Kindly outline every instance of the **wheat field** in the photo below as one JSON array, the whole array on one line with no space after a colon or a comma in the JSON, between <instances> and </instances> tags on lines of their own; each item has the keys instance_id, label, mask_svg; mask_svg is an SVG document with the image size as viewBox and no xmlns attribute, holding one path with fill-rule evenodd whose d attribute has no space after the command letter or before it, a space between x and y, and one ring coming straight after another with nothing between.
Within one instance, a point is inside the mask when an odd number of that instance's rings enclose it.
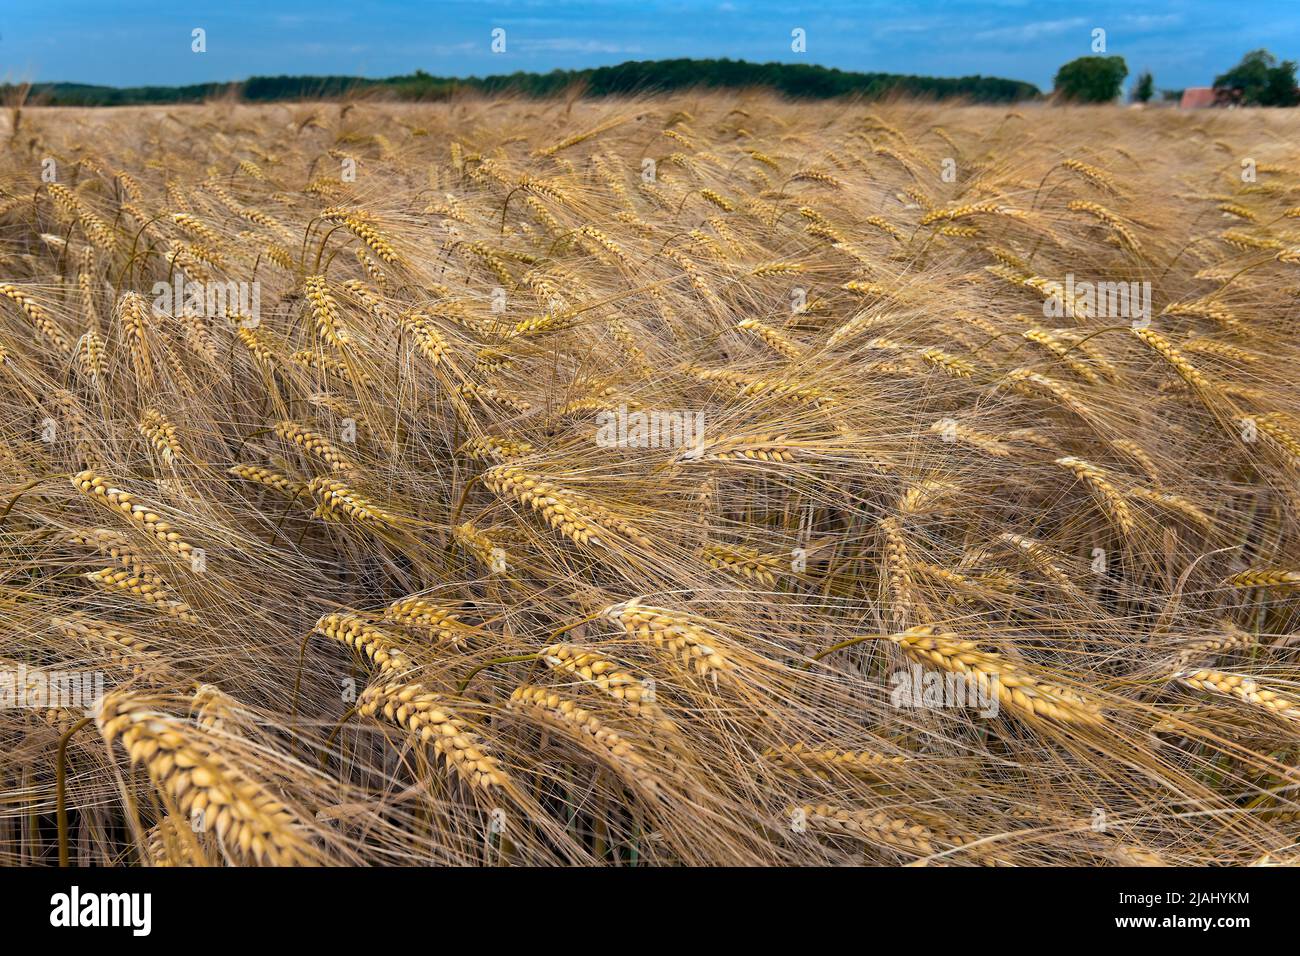
<instances>
[{"instance_id":1,"label":"wheat field","mask_svg":"<svg viewBox=\"0 0 1300 956\"><path fill-rule=\"evenodd\" d=\"M369 102L90 110L10 108L0 129L0 693L0 863L114 865L1270 865L1300 862L1300 659L1295 638L1300 580L1300 345L1300 174L1289 113L780 102L763 94L596 101L466 100L427 106Z\"/></svg>"}]
</instances>

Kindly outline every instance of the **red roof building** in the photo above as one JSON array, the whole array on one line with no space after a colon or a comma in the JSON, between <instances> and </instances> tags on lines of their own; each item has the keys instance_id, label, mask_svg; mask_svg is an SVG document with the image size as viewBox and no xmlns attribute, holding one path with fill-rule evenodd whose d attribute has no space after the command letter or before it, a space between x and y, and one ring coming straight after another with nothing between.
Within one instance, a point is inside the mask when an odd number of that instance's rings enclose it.
<instances>
[{"instance_id":1,"label":"red roof building","mask_svg":"<svg viewBox=\"0 0 1300 956\"><path fill-rule=\"evenodd\" d=\"M1193 109L1211 107L1216 104L1216 92L1213 88L1205 87L1191 87L1184 90L1179 104L1180 109Z\"/></svg>"}]
</instances>

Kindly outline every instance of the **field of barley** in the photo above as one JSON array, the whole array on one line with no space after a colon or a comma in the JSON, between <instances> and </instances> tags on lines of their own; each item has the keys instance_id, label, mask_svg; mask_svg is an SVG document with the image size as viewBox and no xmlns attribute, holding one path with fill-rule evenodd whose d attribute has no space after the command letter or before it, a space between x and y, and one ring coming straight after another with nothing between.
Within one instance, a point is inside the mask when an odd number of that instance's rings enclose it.
<instances>
[{"instance_id":1,"label":"field of barley","mask_svg":"<svg viewBox=\"0 0 1300 956\"><path fill-rule=\"evenodd\" d=\"M468 100L428 106L371 103L6 111L0 127L0 864L191 865L1274 865L1300 862L1300 390L1300 177L1294 113L784 102L751 93L601 101Z\"/></svg>"}]
</instances>

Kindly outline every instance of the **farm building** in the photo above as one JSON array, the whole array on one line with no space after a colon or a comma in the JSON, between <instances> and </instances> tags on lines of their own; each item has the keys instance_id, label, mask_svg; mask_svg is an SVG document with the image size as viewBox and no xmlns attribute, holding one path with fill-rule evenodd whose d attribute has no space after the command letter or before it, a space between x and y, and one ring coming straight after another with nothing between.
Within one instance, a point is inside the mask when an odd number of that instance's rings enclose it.
<instances>
[{"instance_id":1,"label":"farm building","mask_svg":"<svg viewBox=\"0 0 1300 956\"><path fill-rule=\"evenodd\" d=\"M1216 105L1216 91L1210 87L1191 87L1184 90L1179 105L1180 109L1193 109L1211 107Z\"/></svg>"}]
</instances>

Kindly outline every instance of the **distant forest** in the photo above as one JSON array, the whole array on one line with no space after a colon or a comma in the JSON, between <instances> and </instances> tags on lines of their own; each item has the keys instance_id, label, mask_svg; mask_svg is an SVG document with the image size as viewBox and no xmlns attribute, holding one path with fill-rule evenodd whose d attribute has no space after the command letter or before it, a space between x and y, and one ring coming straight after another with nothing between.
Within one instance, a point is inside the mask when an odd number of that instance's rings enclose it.
<instances>
[{"instance_id":1,"label":"distant forest","mask_svg":"<svg viewBox=\"0 0 1300 956\"><path fill-rule=\"evenodd\" d=\"M1022 81L980 76L943 78L881 73L861 73L810 65L775 63L759 64L727 59L631 61L611 67L464 78L435 77L421 70L410 75L376 79L341 76L299 76L253 77L243 82L121 88L69 83L35 83L28 94L33 104L80 106L132 105L198 102L228 95L251 101L326 99L361 96L418 101L439 101L463 92L506 93L542 97L578 90L587 96L643 93L691 88L767 88L793 98L821 99L845 96L872 98L895 95L935 99L962 98L973 102L1006 103L1040 96L1037 86ZM0 89L8 95L19 89L11 84Z\"/></svg>"}]
</instances>

